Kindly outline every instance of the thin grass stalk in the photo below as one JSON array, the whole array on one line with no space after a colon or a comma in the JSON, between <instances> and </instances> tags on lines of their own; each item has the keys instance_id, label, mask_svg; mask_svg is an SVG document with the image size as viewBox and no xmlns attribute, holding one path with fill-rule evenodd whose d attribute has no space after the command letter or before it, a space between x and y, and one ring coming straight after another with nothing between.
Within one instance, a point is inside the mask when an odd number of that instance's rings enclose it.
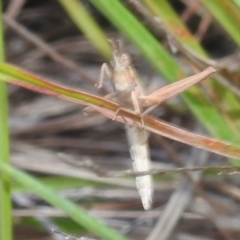
<instances>
[{"instance_id":1,"label":"thin grass stalk","mask_svg":"<svg viewBox=\"0 0 240 240\"><path fill-rule=\"evenodd\" d=\"M185 46L200 56L207 57L205 50L201 46L191 34L185 25L176 13L171 6L168 1L164 0L142 0L145 4L150 10L154 15L159 16L171 33ZM240 110L238 101L235 96L231 91L220 84L217 80L213 78L209 81L205 85L211 98L214 100L215 108L220 110L222 119L224 119L226 128L228 128L227 132L231 129L234 134L234 139L235 137L238 142L240 138L239 125L239 116ZM204 113L204 107L199 112L199 119ZM209 121L210 124L212 124L207 117L204 121ZM233 111L235 114L228 114ZM219 134L221 130L219 127ZM217 132L217 136L219 136Z\"/></svg>"},{"instance_id":2,"label":"thin grass stalk","mask_svg":"<svg viewBox=\"0 0 240 240\"><path fill-rule=\"evenodd\" d=\"M128 240L128 238L122 235L115 230L107 226L101 222L96 218L88 214L86 210L66 199L62 197L48 187L42 184L37 180L33 177L28 174L16 169L8 164L2 163L0 161L0 171L7 173L15 180L19 183L26 189L39 196L46 201L51 204L55 207L60 209L68 216L74 221L88 230L95 233L95 235L100 237L106 240ZM4 240L8 240L8 238L4 238Z\"/></svg>"},{"instance_id":3,"label":"thin grass stalk","mask_svg":"<svg viewBox=\"0 0 240 240\"><path fill-rule=\"evenodd\" d=\"M111 55L111 49L105 33L101 29L94 19L88 12L85 8L82 2L77 0L69 0L67 1L63 0L59 0L59 2L68 14L69 16L76 25L96 48L106 59L110 59Z\"/></svg>"},{"instance_id":4,"label":"thin grass stalk","mask_svg":"<svg viewBox=\"0 0 240 240\"><path fill-rule=\"evenodd\" d=\"M12 240L12 213L11 215L12 210L11 197L10 178L7 173L0 172L0 240ZM8 119L8 101L6 83L1 81L0 84L0 162L7 164L9 164L9 142ZM4 41L3 26L2 17L1 15L0 26L0 61L4 61ZM2 16L2 1L0 1L0 13Z\"/></svg>"},{"instance_id":5,"label":"thin grass stalk","mask_svg":"<svg viewBox=\"0 0 240 240\"><path fill-rule=\"evenodd\" d=\"M226 32L228 33L232 40L234 40L237 45L240 46L240 35L239 31L240 17L239 12L240 14L239 8L237 8L235 4L231 1L220 0L214 1L210 1L202 0L203 5L205 6L210 13L217 21Z\"/></svg>"}]
</instances>

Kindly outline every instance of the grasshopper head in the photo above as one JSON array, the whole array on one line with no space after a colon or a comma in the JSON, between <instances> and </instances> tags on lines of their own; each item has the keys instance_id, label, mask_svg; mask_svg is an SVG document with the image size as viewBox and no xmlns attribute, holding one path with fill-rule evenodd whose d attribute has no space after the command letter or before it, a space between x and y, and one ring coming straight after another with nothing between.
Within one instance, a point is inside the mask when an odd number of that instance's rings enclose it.
<instances>
[{"instance_id":1,"label":"grasshopper head","mask_svg":"<svg viewBox=\"0 0 240 240\"><path fill-rule=\"evenodd\" d=\"M131 60L130 56L126 53L123 52L123 50L122 41L120 39L116 41L115 41L111 39L111 40L108 41L111 43L113 50L113 57L110 63L111 63L112 67L116 69L125 69L129 66L131 65Z\"/></svg>"}]
</instances>

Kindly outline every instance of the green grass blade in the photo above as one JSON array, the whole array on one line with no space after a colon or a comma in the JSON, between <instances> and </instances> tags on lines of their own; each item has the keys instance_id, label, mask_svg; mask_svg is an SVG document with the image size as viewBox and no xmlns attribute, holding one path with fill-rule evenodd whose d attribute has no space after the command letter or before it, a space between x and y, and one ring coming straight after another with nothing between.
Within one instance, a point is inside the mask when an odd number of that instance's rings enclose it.
<instances>
[{"instance_id":1,"label":"green grass blade","mask_svg":"<svg viewBox=\"0 0 240 240\"><path fill-rule=\"evenodd\" d=\"M75 0L59 0L59 4L60 3L76 25L92 43L106 59L110 59L111 55L111 49L107 38L103 31L100 28L92 17L87 11L84 7L81 1Z\"/></svg>"},{"instance_id":2,"label":"green grass blade","mask_svg":"<svg viewBox=\"0 0 240 240\"><path fill-rule=\"evenodd\" d=\"M237 44L239 47L240 45L240 27L239 29L240 23L240 11L232 1L220 0L211 1L207 0L203 0L202 3L215 18L225 30L229 35Z\"/></svg>"},{"instance_id":3,"label":"green grass blade","mask_svg":"<svg viewBox=\"0 0 240 240\"><path fill-rule=\"evenodd\" d=\"M191 34L186 27L182 21L174 11L170 5L167 0L143 0L147 7L151 10L154 15L159 16L164 23L172 34L185 46L186 46L201 56L207 57L207 56L204 50L195 38ZM239 102L234 94L225 87L221 85L218 81L212 79L206 83L208 91L212 97L215 103L216 108L220 110L222 115L226 122L224 127L232 130L232 131L240 143L240 107ZM215 3L218 1L208 1L207 0L208 4L215 2ZM228 6L230 3L225 1ZM235 113L230 115L229 112ZM203 110L201 114L204 114Z\"/></svg>"},{"instance_id":4,"label":"green grass blade","mask_svg":"<svg viewBox=\"0 0 240 240\"><path fill-rule=\"evenodd\" d=\"M148 9L153 13L153 16L157 16L161 18L161 19L170 31L177 39L183 43L188 47L192 49L198 53L203 55L207 55L206 54L204 50L197 41L194 37L189 31L183 22L172 8L168 2L164 0L163 1L155 0L143 0L143 2Z\"/></svg>"},{"instance_id":5,"label":"green grass blade","mask_svg":"<svg viewBox=\"0 0 240 240\"><path fill-rule=\"evenodd\" d=\"M12 216L11 211L12 213L11 194L9 174L5 173L1 173L0 176L0 240L6 240L4 239L11 240L12 238ZM9 141L8 120L8 99L7 92L6 83L0 81L0 162L2 163L9 164ZM4 41L3 28L2 17L1 15L0 26L0 61L4 61ZM2 16L2 1L0 1L0 13Z\"/></svg>"},{"instance_id":6,"label":"green grass blade","mask_svg":"<svg viewBox=\"0 0 240 240\"><path fill-rule=\"evenodd\" d=\"M62 210L74 221L88 230L95 233L98 236L104 239L115 240L127 240L127 238L117 232L109 227L108 227L95 218L89 215L85 210L66 199L57 194L49 188L45 186L38 181L34 178L27 174L21 171L16 169L9 165L5 163L1 162L0 165L1 174L6 174L10 175L13 179L23 185L27 189L39 196L49 203L58 208Z\"/></svg>"},{"instance_id":7,"label":"green grass blade","mask_svg":"<svg viewBox=\"0 0 240 240\"><path fill-rule=\"evenodd\" d=\"M78 189L86 187L104 188L105 187L110 188L114 186L112 185L111 187L111 183L107 184L95 181L87 180L83 179L75 178L60 176L52 176L48 177L41 177L36 179L42 184L47 186L52 189L57 191L67 189L72 189L76 188ZM12 191L15 192L26 192L27 190L21 185L17 183L12 183Z\"/></svg>"},{"instance_id":8,"label":"green grass blade","mask_svg":"<svg viewBox=\"0 0 240 240\"><path fill-rule=\"evenodd\" d=\"M234 2L238 7L238 11L240 7L240 0L234 0Z\"/></svg>"},{"instance_id":9,"label":"green grass blade","mask_svg":"<svg viewBox=\"0 0 240 240\"><path fill-rule=\"evenodd\" d=\"M91 3L101 11L111 22L116 27L124 34L140 49L143 54L155 68L160 73L169 81L172 82L185 77L185 74L180 67L160 44L141 24L119 0L112 0L110 5L107 0L91 0ZM228 126L214 106L212 104L197 87L193 87L181 95L193 112L209 131L215 136L224 140L231 141L235 141L234 133ZM219 124L212 124L213 122Z\"/></svg>"}]
</instances>

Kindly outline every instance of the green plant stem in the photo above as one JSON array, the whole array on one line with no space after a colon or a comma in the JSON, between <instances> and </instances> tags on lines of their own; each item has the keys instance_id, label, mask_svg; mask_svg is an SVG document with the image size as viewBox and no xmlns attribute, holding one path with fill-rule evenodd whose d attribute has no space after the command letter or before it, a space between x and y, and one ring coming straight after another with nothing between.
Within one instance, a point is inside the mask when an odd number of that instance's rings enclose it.
<instances>
[{"instance_id":1,"label":"green plant stem","mask_svg":"<svg viewBox=\"0 0 240 240\"><path fill-rule=\"evenodd\" d=\"M82 226L86 229L93 232L100 237L106 240L128 240L127 238L117 232L99 221L94 217L90 216L85 210L66 199L62 197L48 187L42 184L37 180L29 175L21 171L16 169L9 165L2 162L0 162L0 172L8 174L15 180L22 185L25 189L30 191L34 193L54 206L64 211L64 213L68 215L74 221ZM6 237L4 240L8 240Z\"/></svg>"},{"instance_id":2,"label":"green plant stem","mask_svg":"<svg viewBox=\"0 0 240 240\"><path fill-rule=\"evenodd\" d=\"M87 11L79 0L59 0L59 2L68 14L69 16L76 25L84 34L106 59L110 59L111 55L111 48L106 36L99 26L93 18Z\"/></svg>"},{"instance_id":3,"label":"green plant stem","mask_svg":"<svg viewBox=\"0 0 240 240\"><path fill-rule=\"evenodd\" d=\"M207 0L203 0L202 2L205 7L207 8L210 13L219 23L223 28L236 43L239 47L240 45L240 36L239 29L240 19L239 10L236 6L232 1L221 0L211 1Z\"/></svg>"},{"instance_id":4,"label":"green plant stem","mask_svg":"<svg viewBox=\"0 0 240 240\"><path fill-rule=\"evenodd\" d=\"M11 202L11 198L10 179L8 174L1 172L0 175L0 240L12 240L12 218L11 209L12 207ZM6 84L1 81L0 84L0 162L9 165L9 143L8 120L8 104ZM3 24L1 19L0 24L0 61L4 61L4 49ZM2 15L2 1L0 1L0 14Z\"/></svg>"}]
</instances>

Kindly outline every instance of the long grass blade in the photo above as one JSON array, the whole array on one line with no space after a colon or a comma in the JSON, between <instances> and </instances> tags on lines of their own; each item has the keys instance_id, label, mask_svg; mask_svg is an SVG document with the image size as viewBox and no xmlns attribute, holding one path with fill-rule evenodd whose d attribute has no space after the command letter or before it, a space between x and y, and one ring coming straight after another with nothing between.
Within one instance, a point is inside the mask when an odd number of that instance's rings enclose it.
<instances>
[{"instance_id":1,"label":"long grass blade","mask_svg":"<svg viewBox=\"0 0 240 240\"><path fill-rule=\"evenodd\" d=\"M11 176L14 180L18 182L22 185L27 189L39 196L54 206L62 210L73 220L88 230L94 232L98 236L104 239L115 240L126 240L128 239L114 230L108 227L95 218L89 215L85 210L66 199L57 194L46 186L45 186L35 179L29 175L16 169L5 163L1 162L0 167L1 174L7 174Z\"/></svg>"},{"instance_id":2,"label":"long grass blade","mask_svg":"<svg viewBox=\"0 0 240 240\"><path fill-rule=\"evenodd\" d=\"M82 91L78 91L50 83L43 79L34 75L4 63L0 63L0 71L5 74L0 74L0 80L1 80L25 87L38 92L56 97L62 98L73 102L90 106L104 115L112 119L114 118L118 121L142 127L141 117L134 112L123 109L119 109L119 105L115 103L105 99ZM230 143L226 143L215 139L195 134L173 126L162 121L147 116L144 117L145 127L148 131L158 134L183 143L228 157L238 159L240 160L240 147ZM117 118L115 113L118 110ZM239 165L239 162L235 163Z\"/></svg>"},{"instance_id":3,"label":"long grass blade","mask_svg":"<svg viewBox=\"0 0 240 240\"><path fill-rule=\"evenodd\" d=\"M110 59L111 54L111 50L107 37L93 18L88 12L80 1L76 0L69 0L67 1L63 0L59 0L59 2L63 7L76 25L93 44L106 59Z\"/></svg>"},{"instance_id":4,"label":"long grass blade","mask_svg":"<svg viewBox=\"0 0 240 240\"><path fill-rule=\"evenodd\" d=\"M10 179L8 173L1 173L0 176L0 239L5 240L5 239L10 240L12 239L12 216L11 212L12 212L11 198ZM9 141L8 120L8 99L7 92L6 83L0 81L0 162L2 163L9 164ZM2 1L0 1L0 13L1 17L0 24L0 61L4 61L4 36L3 32L2 13Z\"/></svg>"},{"instance_id":5,"label":"long grass blade","mask_svg":"<svg viewBox=\"0 0 240 240\"><path fill-rule=\"evenodd\" d=\"M223 125L217 120L219 129L214 135L222 138L221 128L225 128L228 132L232 132L236 138L239 143L240 139L240 123L238 120L240 116L240 106L234 94L225 87L220 84L216 79L212 78L210 82L209 80L206 84L207 91L213 100L215 109L218 109L221 113L221 115L225 122ZM153 14L155 16L160 18L164 25L168 30L181 44L200 56L207 57L207 55L205 51L194 37L187 28L183 22L170 5L168 1L164 0L142 0L145 4ZM205 116L206 112L204 106L203 108L199 107L199 115ZM210 5L217 4L218 1L204 1ZM205 124L209 123L213 125L211 121L206 118L205 120ZM236 113L234 114L229 114L229 111ZM223 138L228 141L232 139Z\"/></svg>"}]
</instances>

